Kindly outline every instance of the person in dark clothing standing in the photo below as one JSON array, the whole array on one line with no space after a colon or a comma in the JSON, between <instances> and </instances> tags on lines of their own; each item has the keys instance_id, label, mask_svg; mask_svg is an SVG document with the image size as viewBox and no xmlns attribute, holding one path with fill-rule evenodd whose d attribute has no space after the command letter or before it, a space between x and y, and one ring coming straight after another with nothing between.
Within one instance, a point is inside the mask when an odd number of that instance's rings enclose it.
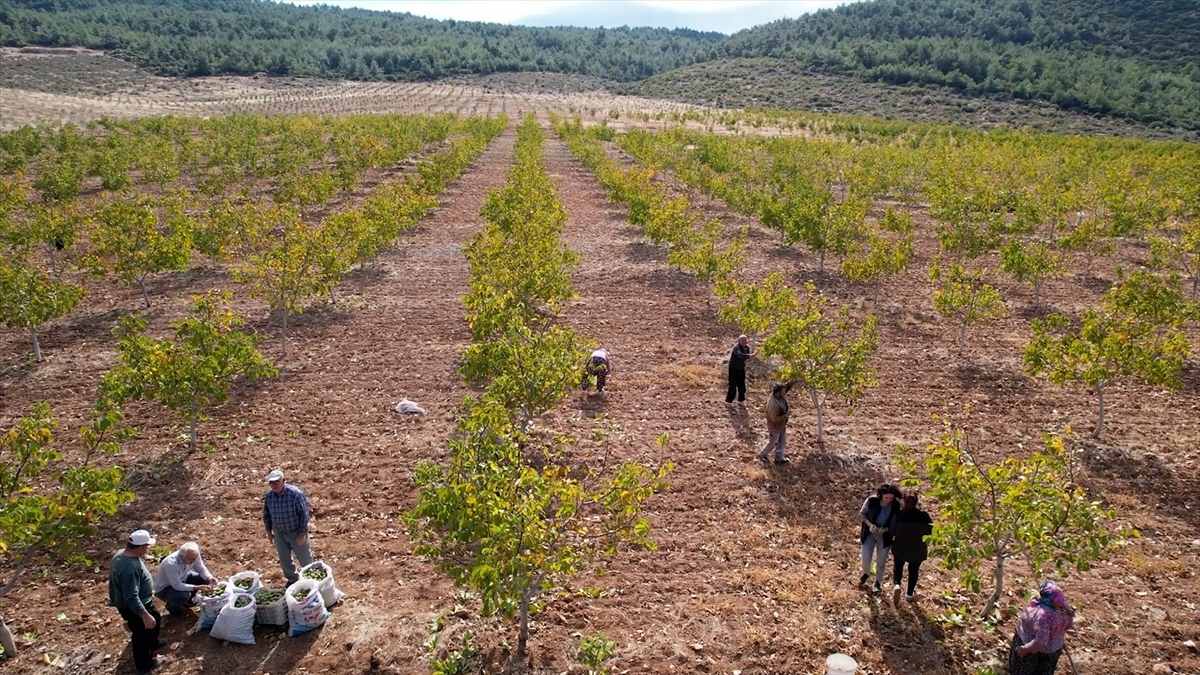
<instances>
[{"instance_id":1,"label":"person in dark clothing standing","mask_svg":"<svg viewBox=\"0 0 1200 675\"><path fill-rule=\"evenodd\" d=\"M744 403L746 394L746 360L754 354L748 345L748 337L744 334L739 336L730 356L728 370L728 389L726 399L726 404L732 404L736 393L738 402Z\"/></svg>"},{"instance_id":2,"label":"person in dark clothing standing","mask_svg":"<svg viewBox=\"0 0 1200 675\"><path fill-rule=\"evenodd\" d=\"M110 564L110 574L108 587L110 604L116 608L126 623L131 633L131 650L137 671L141 675L151 672L159 663L153 652L166 646L167 641L159 639L161 617L153 602L153 580L143 560L149 548L156 541L147 530L135 530L128 538L125 548L114 555Z\"/></svg>"},{"instance_id":3,"label":"person in dark clothing standing","mask_svg":"<svg viewBox=\"0 0 1200 675\"><path fill-rule=\"evenodd\" d=\"M915 599L920 567L922 562L928 558L928 545L924 539L933 532L933 521L928 513L918 508L918 498L916 494L909 494L904 497L903 506L896 518L896 527L891 548L894 564L893 583L893 604L899 604L904 565L908 563L908 576L906 600L912 603Z\"/></svg>"}]
</instances>

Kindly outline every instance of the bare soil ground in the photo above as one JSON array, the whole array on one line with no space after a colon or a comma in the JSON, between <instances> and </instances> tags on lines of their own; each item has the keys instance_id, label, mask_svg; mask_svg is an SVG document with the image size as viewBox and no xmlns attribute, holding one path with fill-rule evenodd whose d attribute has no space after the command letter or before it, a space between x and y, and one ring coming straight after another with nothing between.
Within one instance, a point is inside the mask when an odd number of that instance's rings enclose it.
<instances>
[{"instance_id":1,"label":"bare soil ground","mask_svg":"<svg viewBox=\"0 0 1200 675\"><path fill-rule=\"evenodd\" d=\"M41 122L83 124L104 116L120 118L174 115L205 117L235 113L268 114L450 113L466 115L517 115L532 111L544 117L550 111L604 116L609 110L651 112L683 111L695 107L688 104L630 96L616 97L603 89L597 78L566 78L552 75L467 78L431 83L357 82L267 76L237 77L169 78L154 76L102 53L75 49L64 50L0 48L0 130Z\"/></svg>"},{"instance_id":2,"label":"bare soil ground","mask_svg":"<svg viewBox=\"0 0 1200 675\"><path fill-rule=\"evenodd\" d=\"M1005 286L1011 316L971 332L966 355L957 355L954 330L933 312L925 270L936 244L923 239L917 264L881 294L879 387L870 390L854 416L833 404L824 448L814 446L812 410L798 400L789 431L790 466L767 469L753 459L765 437L761 407L770 386L764 365L752 371L748 407L724 407L724 362L737 330L717 323L704 286L667 267L664 251L643 242L593 178L558 141L547 142L547 164L571 218L563 237L585 256L565 321L613 351L615 371L604 396L575 394L544 420L546 428L579 436L581 451L606 446L619 458L675 462L670 490L647 503L658 551L622 554L601 577L580 576L534 620L529 673L584 673L575 653L579 635L603 634L618 642L614 673L821 673L828 652L847 652L874 675L971 675L1003 658L1021 593L1036 582L1019 564L1011 572L1005 619L993 630L974 621L957 628L938 618L957 607L981 608L983 597L958 592L954 578L931 561L923 571L920 603L897 606L858 587L857 510L869 490L898 474L891 459L897 443L920 447L938 432L930 413L950 412L966 422L976 446L992 457L1029 450L1044 430L1066 421L1085 434L1094 418L1092 395L1078 387L1056 388L1021 373L1020 350L1028 336L1030 289ZM282 376L242 389L200 429L214 451L186 454L177 423L152 405L130 411L141 432L118 459L133 472L138 501L120 512L87 547L97 566L88 570L46 567L29 576L0 606L25 652L2 665L5 673L131 674L127 635L106 600L107 558L129 530L147 526L167 547L195 538L219 577L254 568L274 587L284 581L260 522L265 473L277 465L310 494L314 508L314 553L331 565L347 598L322 630L296 639L259 627L257 646L226 645L191 631L195 620L164 622L171 644L163 674L428 673L429 658L459 646L468 628L485 652L477 662L498 673L516 629L498 620L478 618L478 601L456 591L429 563L412 556L398 514L415 503L410 474L419 460L445 458L457 403L469 392L455 371L469 337L460 301L469 272L460 245L483 225L478 212L487 191L503 183L515 135L511 128L445 193L442 205L373 266L354 273L338 290L338 304L317 306L294 321ZM1069 646L1082 673L1200 673L1200 655L1183 643L1200 638L1200 583L1195 572L1200 552L1200 362L1191 357L1182 392L1168 393L1130 383L1112 388L1108 434L1084 452L1087 483L1143 534L1094 570L1063 582L1079 613ZM33 365L24 331L0 330L0 419L5 425L37 399L53 402L67 450L114 355L110 330L122 313L141 310L137 291L94 283L84 308L42 329L47 362ZM818 275L814 256L776 247L777 236L716 203L691 195L710 217L750 229L746 277L782 268L796 284L811 278L829 297L867 312L870 294L830 272ZM186 311L189 295L217 287L240 291L224 272L201 268L151 280L151 328L160 332ZM1145 261L1146 250L1125 244L1114 258L1049 285L1044 294L1053 309L1072 311L1097 299L1122 264L1127 270ZM236 306L267 339L264 351L279 354L263 304L237 295ZM419 401L430 414L406 418L391 411L402 395ZM653 441L663 432L672 439L665 453ZM432 653L423 645L436 630L440 645Z\"/></svg>"}]
</instances>

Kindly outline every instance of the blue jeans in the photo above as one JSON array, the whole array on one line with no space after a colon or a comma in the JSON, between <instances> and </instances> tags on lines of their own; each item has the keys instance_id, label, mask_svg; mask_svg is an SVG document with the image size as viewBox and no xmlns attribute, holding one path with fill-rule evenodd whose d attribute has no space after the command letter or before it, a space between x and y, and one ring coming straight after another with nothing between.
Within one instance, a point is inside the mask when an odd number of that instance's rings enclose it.
<instances>
[{"instance_id":1,"label":"blue jeans","mask_svg":"<svg viewBox=\"0 0 1200 675\"><path fill-rule=\"evenodd\" d=\"M164 602L167 612L174 616L179 616L183 611L184 606L194 598L196 591L181 591L169 586L155 594ZM193 572L184 579L184 583L192 585L206 585L208 580Z\"/></svg>"},{"instance_id":2,"label":"blue jeans","mask_svg":"<svg viewBox=\"0 0 1200 675\"><path fill-rule=\"evenodd\" d=\"M869 574L872 557L875 557L876 571L876 584L881 586L884 579L886 564L890 548L884 546L882 534L868 534L866 540L862 542L861 553L863 574Z\"/></svg>"},{"instance_id":3,"label":"blue jeans","mask_svg":"<svg viewBox=\"0 0 1200 675\"><path fill-rule=\"evenodd\" d=\"M286 532L274 531L274 539L280 565L289 585L299 580L299 574L292 560L293 552L302 567L311 564L313 560L310 549L310 542L306 539L304 545L299 545L296 540L301 532Z\"/></svg>"}]
</instances>

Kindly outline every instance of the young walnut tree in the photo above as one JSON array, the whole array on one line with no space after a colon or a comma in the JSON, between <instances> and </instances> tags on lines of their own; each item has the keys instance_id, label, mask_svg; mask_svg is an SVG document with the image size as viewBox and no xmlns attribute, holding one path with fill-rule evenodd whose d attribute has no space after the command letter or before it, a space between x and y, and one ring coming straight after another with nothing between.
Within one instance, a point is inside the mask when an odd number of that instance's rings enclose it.
<instances>
[{"instance_id":1,"label":"young walnut tree","mask_svg":"<svg viewBox=\"0 0 1200 675\"><path fill-rule=\"evenodd\" d=\"M80 430L84 451L82 459L66 460L53 446L56 421L47 402L33 404L28 415L13 422L11 427L0 429L0 557L7 561L8 576L0 586L0 599L14 588L25 571L47 555L61 557L71 564L91 564L84 555L86 537L96 533L96 522L115 513L120 506L133 500L134 495L123 488L121 467L97 467L93 461L98 453L114 453L119 450L119 440L130 435L129 430L117 431L121 413L102 404L97 404L95 420ZM16 656L16 648L10 631L0 617L0 642L6 657Z\"/></svg>"},{"instance_id":2,"label":"young walnut tree","mask_svg":"<svg viewBox=\"0 0 1200 675\"><path fill-rule=\"evenodd\" d=\"M851 321L848 307L843 307L834 314L829 313L827 300L818 293L810 281L798 310L782 317L772 334L764 339L760 352L765 357L779 357L783 362L775 373L779 379L791 381L808 395L816 411L817 423L817 444L823 444L824 413L829 396L842 396L851 410L865 387L876 386L875 371L868 361L877 349L876 318L870 317L859 328Z\"/></svg>"},{"instance_id":3,"label":"young walnut tree","mask_svg":"<svg viewBox=\"0 0 1200 675\"><path fill-rule=\"evenodd\" d=\"M404 515L417 554L431 557L456 584L480 592L484 614L499 614L519 622L517 654L524 656L528 642L530 613L537 599L577 572L602 569L602 559L615 555L622 544L653 550L649 524L642 514L642 502L665 487L670 464L652 470L635 462L597 468L571 465L566 460L567 445L554 438L542 446L528 447L527 439L511 424L508 411L493 401L471 403L469 413L460 423L460 436L451 441L451 460L445 465L427 461L418 465L413 476L419 491L417 506ZM527 453L537 456L537 462L527 462Z\"/></svg>"},{"instance_id":4,"label":"young walnut tree","mask_svg":"<svg viewBox=\"0 0 1200 675\"><path fill-rule=\"evenodd\" d=\"M189 451L196 448L198 422L204 419L205 410L228 400L230 387L238 376L250 381L276 375L278 371L257 349L257 337L238 331L244 321L223 305L229 299L227 294L211 293L197 298L191 316L171 325L177 330L173 338L157 340L144 335L146 319L136 316L126 317L116 329L118 340L118 364L104 376L103 387L112 400L151 399L164 406L189 425Z\"/></svg>"},{"instance_id":5,"label":"young walnut tree","mask_svg":"<svg viewBox=\"0 0 1200 675\"><path fill-rule=\"evenodd\" d=\"M976 593L983 587L982 564L994 562L993 587L981 614L991 617L1002 594L1008 559L1023 556L1036 576L1049 567L1065 578L1072 570L1084 571L1105 558L1107 551L1125 536L1137 536L1136 531L1114 522L1115 512L1090 497L1076 481L1077 462L1069 441L1070 429L1063 434L1045 433L1044 448L1024 458L1010 456L996 464L984 464L971 449L966 432L944 420L941 438L926 447L924 456L917 456L902 448L897 460L907 475L904 485L925 485L925 496L938 504L939 514L929 541L931 556L940 558L947 569L960 571L962 583Z\"/></svg>"},{"instance_id":6,"label":"young walnut tree","mask_svg":"<svg viewBox=\"0 0 1200 675\"><path fill-rule=\"evenodd\" d=\"M1181 375L1190 347L1183 327L1197 316L1195 304L1187 302L1178 288L1178 275L1159 276L1139 271L1111 288L1104 296L1101 307L1085 309L1076 322L1059 313L1032 322L1033 337L1023 353L1025 369L1030 375L1043 376L1057 386L1076 382L1093 389L1097 399L1097 421L1093 434L1097 439L1103 435L1105 420L1105 391L1108 385L1120 380L1136 377L1148 384L1174 390L1182 386Z\"/></svg>"}]
</instances>

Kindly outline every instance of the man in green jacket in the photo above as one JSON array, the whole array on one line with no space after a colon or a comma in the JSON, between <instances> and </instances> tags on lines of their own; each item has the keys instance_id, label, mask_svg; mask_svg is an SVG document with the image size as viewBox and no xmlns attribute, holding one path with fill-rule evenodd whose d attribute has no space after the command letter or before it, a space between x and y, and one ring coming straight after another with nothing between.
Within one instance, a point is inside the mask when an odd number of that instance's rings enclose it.
<instances>
[{"instance_id":1,"label":"man in green jacket","mask_svg":"<svg viewBox=\"0 0 1200 675\"><path fill-rule=\"evenodd\" d=\"M156 540L145 530L136 530L130 534L124 549L115 554L110 562L109 595L110 604L115 607L126 622L131 633L131 648L137 672L142 675L151 672L158 664L154 652L167 645L167 641L159 639L160 614L153 604L153 580L143 558Z\"/></svg>"}]
</instances>

